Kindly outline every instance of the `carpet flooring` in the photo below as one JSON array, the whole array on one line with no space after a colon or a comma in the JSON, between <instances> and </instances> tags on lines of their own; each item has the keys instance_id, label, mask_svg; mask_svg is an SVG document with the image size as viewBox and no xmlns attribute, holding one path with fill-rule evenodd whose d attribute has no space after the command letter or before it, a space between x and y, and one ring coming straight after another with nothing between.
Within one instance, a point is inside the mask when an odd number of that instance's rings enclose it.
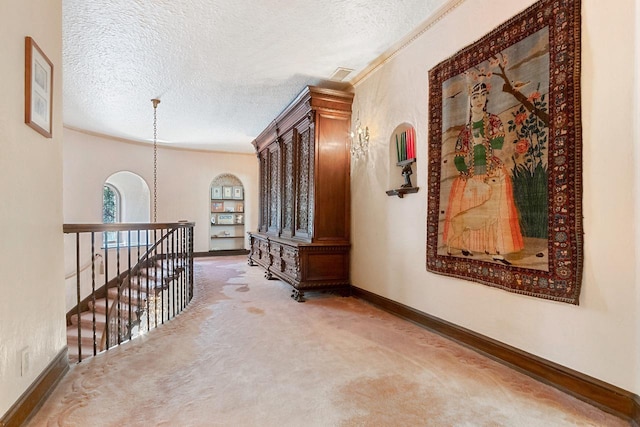
<instances>
[{"instance_id":1,"label":"carpet flooring","mask_svg":"<svg viewBox=\"0 0 640 427\"><path fill-rule=\"evenodd\" d=\"M187 309L173 320L121 346L73 366L27 426L489 426L626 426L630 424L416 325L400 319L355 298L329 294L308 294L307 303L297 303L290 298L290 286L276 280L266 281L260 268L247 266L246 256L197 258L195 264L195 296Z\"/></svg>"}]
</instances>

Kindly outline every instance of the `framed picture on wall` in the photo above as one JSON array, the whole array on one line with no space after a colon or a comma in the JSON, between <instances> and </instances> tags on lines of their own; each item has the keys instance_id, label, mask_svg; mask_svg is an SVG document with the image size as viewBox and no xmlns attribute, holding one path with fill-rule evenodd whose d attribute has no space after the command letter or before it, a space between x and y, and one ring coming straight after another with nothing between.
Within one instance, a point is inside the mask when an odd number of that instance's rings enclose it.
<instances>
[{"instance_id":1,"label":"framed picture on wall","mask_svg":"<svg viewBox=\"0 0 640 427\"><path fill-rule=\"evenodd\" d=\"M229 186L223 186L222 188L223 198L226 199L232 199L233 193L233 187Z\"/></svg>"},{"instance_id":2,"label":"framed picture on wall","mask_svg":"<svg viewBox=\"0 0 640 427\"><path fill-rule=\"evenodd\" d=\"M234 186L233 189L233 199L243 199L243 187L241 186Z\"/></svg>"},{"instance_id":3,"label":"framed picture on wall","mask_svg":"<svg viewBox=\"0 0 640 427\"><path fill-rule=\"evenodd\" d=\"M211 199L222 199L222 187L218 186L212 186L211 189Z\"/></svg>"},{"instance_id":4,"label":"framed picture on wall","mask_svg":"<svg viewBox=\"0 0 640 427\"><path fill-rule=\"evenodd\" d=\"M233 214L218 214L218 224L234 224L235 215Z\"/></svg>"},{"instance_id":5,"label":"framed picture on wall","mask_svg":"<svg viewBox=\"0 0 640 427\"><path fill-rule=\"evenodd\" d=\"M25 123L44 136L48 138L52 138L52 96L53 74L53 65L47 57L32 38L27 36L25 39Z\"/></svg>"}]
</instances>

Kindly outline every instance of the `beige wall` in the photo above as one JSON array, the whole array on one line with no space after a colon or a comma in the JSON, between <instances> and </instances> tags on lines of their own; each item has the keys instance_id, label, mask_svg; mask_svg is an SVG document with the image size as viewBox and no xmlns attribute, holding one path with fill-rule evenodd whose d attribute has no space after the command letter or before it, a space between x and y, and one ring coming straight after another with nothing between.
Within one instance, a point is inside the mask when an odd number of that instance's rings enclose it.
<instances>
[{"instance_id":1,"label":"beige wall","mask_svg":"<svg viewBox=\"0 0 640 427\"><path fill-rule=\"evenodd\" d=\"M3 0L0 5L0 139L2 150L0 156L0 221L3 225L0 240L0 342L0 415L5 413L66 344L64 332L64 291L62 217L62 145L61 2L57 0ZM54 65L53 104L53 139L47 139L24 124L24 56L25 36L32 36ZM30 366L28 373L21 376L20 363L20 351L28 346Z\"/></svg>"},{"instance_id":2,"label":"beige wall","mask_svg":"<svg viewBox=\"0 0 640 427\"><path fill-rule=\"evenodd\" d=\"M635 35L629 38L634 41L634 48L636 53L634 57L633 100L633 142L635 149L629 157L633 159L634 165L640 165L640 150L637 145L640 144L640 54L637 53L640 46L640 0L635 0ZM640 197L638 197L638 190L640 187L640 169L636 166L634 169L633 189L630 196L634 201L635 212L633 224L634 236L636 252L638 252L640 245L640 226L638 226L640 219ZM640 332L640 299L640 263L635 257L635 308L633 317L636 327L636 337ZM635 385L636 395L640 389L640 362L637 361L640 357L640 338L635 341L635 347L633 352L636 356L636 366L633 375L636 379Z\"/></svg>"},{"instance_id":3,"label":"beige wall","mask_svg":"<svg viewBox=\"0 0 640 427\"><path fill-rule=\"evenodd\" d=\"M238 154L189 150L181 150L159 147L157 162L157 222L173 222L184 219L196 222L194 248L195 252L207 252L209 248L210 183L218 174L231 173L242 181L245 191L246 230L255 230L257 226L258 204L258 162L254 154ZM88 134L64 128L64 223L102 223L102 187L106 179L116 171L131 171L143 178L149 186L153 205L153 147L149 144L137 144Z\"/></svg>"},{"instance_id":4,"label":"beige wall","mask_svg":"<svg viewBox=\"0 0 640 427\"><path fill-rule=\"evenodd\" d=\"M532 0L450 1L458 5L386 63L356 85L354 111L371 130L372 151L366 160L352 163L352 284L542 357L634 392L640 393L640 344L639 293L636 272L638 241L636 199L638 178L637 83L634 74L637 58L635 0L618 0L615 8L598 0L582 0L582 86L584 193L583 201L585 238L583 287L579 307L515 294L470 282L429 273L425 269L428 82L428 70L532 4ZM404 122L413 124L417 129L418 161L412 180L421 190L402 199L387 196L389 173L398 185L403 183L399 168L388 166L388 144L394 128Z\"/></svg>"}]
</instances>

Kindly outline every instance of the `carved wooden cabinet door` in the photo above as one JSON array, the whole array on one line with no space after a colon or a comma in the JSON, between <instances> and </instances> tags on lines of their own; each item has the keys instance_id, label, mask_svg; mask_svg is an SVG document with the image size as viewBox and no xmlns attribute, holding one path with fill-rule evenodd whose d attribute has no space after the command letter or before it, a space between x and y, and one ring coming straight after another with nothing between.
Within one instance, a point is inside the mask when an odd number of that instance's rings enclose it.
<instances>
[{"instance_id":1,"label":"carved wooden cabinet door","mask_svg":"<svg viewBox=\"0 0 640 427\"><path fill-rule=\"evenodd\" d=\"M309 116L311 120L307 121L298 129L297 136L297 165L295 179L295 184L297 188L296 211L295 210L296 237L306 240L311 241L313 234L314 178L313 180L314 156L314 135L313 116L314 112L312 111Z\"/></svg>"},{"instance_id":2,"label":"carved wooden cabinet door","mask_svg":"<svg viewBox=\"0 0 640 427\"><path fill-rule=\"evenodd\" d=\"M260 209L259 214L258 230L266 233L269 214L268 192L269 176L269 166L268 159L269 161L268 151L265 150L259 154L259 172L260 182L259 205Z\"/></svg>"},{"instance_id":3,"label":"carved wooden cabinet door","mask_svg":"<svg viewBox=\"0 0 640 427\"><path fill-rule=\"evenodd\" d=\"M281 194L280 187L280 153L279 144L276 143L271 145L267 151L268 161L268 173L267 198L267 232L270 234L278 235L280 230L280 198Z\"/></svg>"},{"instance_id":4,"label":"carved wooden cabinet door","mask_svg":"<svg viewBox=\"0 0 640 427\"><path fill-rule=\"evenodd\" d=\"M295 192L294 181L295 159L295 150L296 130L292 129L283 136L281 145L282 155L282 166L283 172L282 177L283 181L282 200L282 236L291 238L294 234L294 226Z\"/></svg>"}]
</instances>

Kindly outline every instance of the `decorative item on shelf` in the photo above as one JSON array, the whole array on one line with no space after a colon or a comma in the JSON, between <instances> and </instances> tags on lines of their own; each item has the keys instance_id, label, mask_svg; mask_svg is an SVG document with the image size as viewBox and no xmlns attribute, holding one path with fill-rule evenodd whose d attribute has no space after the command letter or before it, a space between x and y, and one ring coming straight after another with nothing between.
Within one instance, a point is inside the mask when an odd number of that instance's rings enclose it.
<instances>
[{"instance_id":1,"label":"decorative item on shelf","mask_svg":"<svg viewBox=\"0 0 640 427\"><path fill-rule=\"evenodd\" d=\"M244 198L243 191L243 187L241 186L233 186L233 199L242 199Z\"/></svg>"},{"instance_id":2,"label":"decorative item on shelf","mask_svg":"<svg viewBox=\"0 0 640 427\"><path fill-rule=\"evenodd\" d=\"M216 223L216 215L212 215L211 218L211 224L215 225Z\"/></svg>"},{"instance_id":3,"label":"decorative item on shelf","mask_svg":"<svg viewBox=\"0 0 640 427\"><path fill-rule=\"evenodd\" d=\"M218 214L218 224L234 224L235 216L234 214Z\"/></svg>"},{"instance_id":4,"label":"decorative item on shelf","mask_svg":"<svg viewBox=\"0 0 640 427\"><path fill-rule=\"evenodd\" d=\"M214 186L212 187L211 188L211 198L214 199L222 199L222 187L218 186Z\"/></svg>"},{"instance_id":5,"label":"decorative item on shelf","mask_svg":"<svg viewBox=\"0 0 640 427\"><path fill-rule=\"evenodd\" d=\"M395 135L397 160L396 166L402 167L402 174L404 181L400 188L387 191L387 195L402 198L406 194L415 193L420 189L417 187L413 187L410 176L413 174L411 165L416 162L415 139L415 129L412 127L404 131Z\"/></svg>"},{"instance_id":6,"label":"decorative item on shelf","mask_svg":"<svg viewBox=\"0 0 640 427\"><path fill-rule=\"evenodd\" d=\"M235 219L235 223L238 224L243 224L243 220L244 218L242 214L236 214Z\"/></svg>"},{"instance_id":7,"label":"decorative item on shelf","mask_svg":"<svg viewBox=\"0 0 640 427\"><path fill-rule=\"evenodd\" d=\"M244 212L244 203L240 202L239 202L237 203L236 204L235 211L238 212Z\"/></svg>"},{"instance_id":8,"label":"decorative item on shelf","mask_svg":"<svg viewBox=\"0 0 640 427\"><path fill-rule=\"evenodd\" d=\"M351 153L354 158L357 159L367 153L369 148L369 138L370 138L368 126L363 129L360 123L359 118L357 121L356 130L351 132Z\"/></svg>"},{"instance_id":9,"label":"decorative item on shelf","mask_svg":"<svg viewBox=\"0 0 640 427\"><path fill-rule=\"evenodd\" d=\"M224 206L223 202L212 202L211 205L211 212L223 212L224 210Z\"/></svg>"},{"instance_id":10,"label":"decorative item on shelf","mask_svg":"<svg viewBox=\"0 0 640 427\"><path fill-rule=\"evenodd\" d=\"M397 158L398 166L401 162L412 159L415 159L415 128L410 128L402 133L395 135L396 142L396 146Z\"/></svg>"},{"instance_id":11,"label":"decorative item on shelf","mask_svg":"<svg viewBox=\"0 0 640 427\"><path fill-rule=\"evenodd\" d=\"M222 189L223 195L223 199L232 199L233 197L233 187L229 186L223 186Z\"/></svg>"}]
</instances>

